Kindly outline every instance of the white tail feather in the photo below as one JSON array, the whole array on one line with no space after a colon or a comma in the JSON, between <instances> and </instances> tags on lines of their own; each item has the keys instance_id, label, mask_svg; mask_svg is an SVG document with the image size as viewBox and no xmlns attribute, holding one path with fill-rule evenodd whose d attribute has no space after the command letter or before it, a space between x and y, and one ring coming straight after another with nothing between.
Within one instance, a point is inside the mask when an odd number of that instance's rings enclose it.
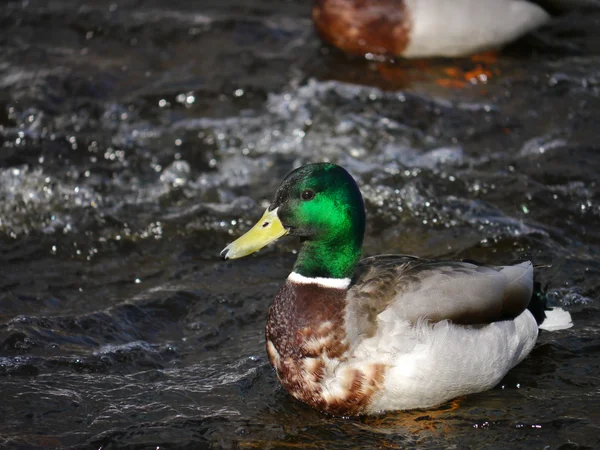
<instances>
[{"instance_id":1,"label":"white tail feather","mask_svg":"<svg viewBox=\"0 0 600 450\"><path fill-rule=\"evenodd\" d=\"M539 329L542 329L548 331L556 331L571 328L573 325L572 319L570 313L558 307L553 308L553 309L545 311L546 319L539 325Z\"/></svg>"}]
</instances>

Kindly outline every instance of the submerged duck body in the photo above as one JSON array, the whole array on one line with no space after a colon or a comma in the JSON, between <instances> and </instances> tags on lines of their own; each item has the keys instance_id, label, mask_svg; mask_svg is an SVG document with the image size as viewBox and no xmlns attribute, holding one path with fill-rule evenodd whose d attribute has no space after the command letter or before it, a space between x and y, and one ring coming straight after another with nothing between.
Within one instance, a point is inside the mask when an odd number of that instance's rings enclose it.
<instances>
[{"instance_id":1,"label":"submerged duck body","mask_svg":"<svg viewBox=\"0 0 600 450\"><path fill-rule=\"evenodd\" d=\"M295 170L285 178L272 203L255 227L224 250L221 255L228 259L242 257L286 234L302 235L304 242L293 271L276 295L269 311L266 329L267 353L281 383L291 395L321 411L346 416L435 406L458 396L490 389L512 368L529 354L538 338L538 323L529 309L533 291L533 267L529 261L510 266L485 266L466 262L436 261L401 255L383 255L360 260L364 228L364 208L359 190L351 176L341 167L330 164L310 164ZM558 329L570 326L570 316L564 311L554 310L549 313Z\"/></svg>"},{"instance_id":2,"label":"submerged duck body","mask_svg":"<svg viewBox=\"0 0 600 450\"><path fill-rule=\"evenodd\" d=\"M463 56L498 48L536 29L550 20L550 14L535 2L523 0L314 0L313 20L318 33L328 43L348 53L362 55L369 54L395 56L410 58ZM561 5L566 1L560 0Z\"/></svg>"}]
</instances>

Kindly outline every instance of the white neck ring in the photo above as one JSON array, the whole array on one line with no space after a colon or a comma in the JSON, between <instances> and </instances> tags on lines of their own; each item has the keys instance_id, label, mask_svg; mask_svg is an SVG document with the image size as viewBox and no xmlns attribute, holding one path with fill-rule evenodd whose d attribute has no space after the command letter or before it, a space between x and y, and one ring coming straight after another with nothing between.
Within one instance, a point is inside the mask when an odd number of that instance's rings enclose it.
<instances>
[{"instance_id":1,"label":"white neck ring","mask_svg":"<svg viewBox=\"0 0 600 450\"><path fill-rule=\"evenodd\" d=\"M313 277L306 277L300 274L292 271L288 277L288 280L294 283L303 284L314 284L325 287L339 289L347 289L351 282L351 278L335 278Z\"/></svg>"}]
</instances>

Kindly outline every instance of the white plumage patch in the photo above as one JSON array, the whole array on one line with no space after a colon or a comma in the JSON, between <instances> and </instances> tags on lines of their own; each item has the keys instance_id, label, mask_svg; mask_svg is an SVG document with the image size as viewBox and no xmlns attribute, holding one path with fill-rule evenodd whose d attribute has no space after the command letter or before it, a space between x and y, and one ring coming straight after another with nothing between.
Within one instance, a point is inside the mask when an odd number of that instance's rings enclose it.
<instances>
[{"instance_id":1,"label":"white plumage patch","mask_svg":"<svg viewBox=\"0 0 600 450\"><path fill-rule=\"evenodd\" d=\"M321 336L319 337L312 337L305 341L304 346L305 350L311 354L320 353L324 350L331 341L331 336Z\"/></svg>"},{"instance_id":2,"label":"white plumage patch","mask_svg":"<svg viewBox=\"0 0 600 450\"><path fill-rule=\"evenodd\" d=\"M321 366L321 362L319 358L306 358L302 361L304 361L304 368L306 372L311 373L311 374L316 372L319 368Z\"/></svg>"},{"instance_id":3,"label":"white plumage patch","mask_svg":"<svg viewBox=\"0 0 600 450\"><path fill-rule=\"evenodd\" d=\"M567 329L572 327L573 325L572 319L570 313L562 309L557 307L545 312L546 318L543 322L538 328L548 331L555 331Z\"/></svg>"},{"instance_id":4,"label":"white plumage patch","mask_svg":"<svg viewBox=\"0 0 600 450\"><path fill-rule=\"evenodd\" d=\"M446 321L431 324L422 320L414 326L405 321L386 316L387 310L380 317L377 335L360 342L348 364L354 360L363 361L363 365L384 364L387 368L382 388L368 406L368 414L382 411L432 407L461 395L488 390L497 384L507 372L528 355L536 342L538 330L535 320L529 311L525 311L514 320L495 322L482 327L459 326Z\"/></svg>"},{"instance_id":5,"label":"white plumage patch","mask_svg":"<svg viewBox=\"0 0 600 450\"><path fill-rule=\"evenodd\" d=\"M270 357L272 358L273 364L276 367L280 362L280 357L279 353L273 344L269 339L267 342L267 351Z\"/></svg>"},{"instance_id":6,"label":"white plumage patch","mask_svg":"<svg viewBox=\"0 0 600 450\"><path fill-rule=\"evenodd\" d=\"M407 57L456 56L468 55L480 51L498 48L511 41L537 28L550 19L550 15L533 2L518 0L405 0L411 23L410 41L402 56Z\"/></svg>"}]
</instances>

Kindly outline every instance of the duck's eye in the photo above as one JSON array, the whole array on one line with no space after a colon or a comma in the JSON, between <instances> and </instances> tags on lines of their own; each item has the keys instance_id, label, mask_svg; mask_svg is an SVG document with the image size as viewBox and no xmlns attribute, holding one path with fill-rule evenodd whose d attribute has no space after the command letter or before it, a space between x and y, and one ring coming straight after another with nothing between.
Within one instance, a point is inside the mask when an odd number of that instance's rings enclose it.
<instances>
[{"instance_id":1,"label":"duck's eye","mask_svg":"<svg viewBox=\"0 0 600 450\"><path fill-rule=\"evenodd\" d=\"M315 195L315 192L311 190L304 190L301 194L301 199L305 201L308 201L313 199Z\"/></svg>"}]
</instances>

